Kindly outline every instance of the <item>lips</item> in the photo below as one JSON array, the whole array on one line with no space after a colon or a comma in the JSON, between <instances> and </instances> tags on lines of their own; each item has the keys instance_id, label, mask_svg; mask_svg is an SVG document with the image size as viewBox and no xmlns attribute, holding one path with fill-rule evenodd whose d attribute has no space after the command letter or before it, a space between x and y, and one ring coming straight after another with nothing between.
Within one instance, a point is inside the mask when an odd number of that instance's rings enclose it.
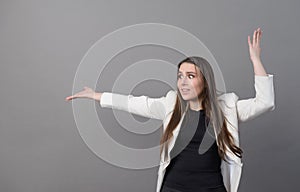
<instances>
[{"instance_id":1,"label":"lips","mask_svg":"<svg viewBox=\"0 0 300 192\"><path fill-rule=\"evenodd\" d=\"M186 92L190 91L190 89L184 88L181 89L182 92Z\"/></svg>"}]
</instances>

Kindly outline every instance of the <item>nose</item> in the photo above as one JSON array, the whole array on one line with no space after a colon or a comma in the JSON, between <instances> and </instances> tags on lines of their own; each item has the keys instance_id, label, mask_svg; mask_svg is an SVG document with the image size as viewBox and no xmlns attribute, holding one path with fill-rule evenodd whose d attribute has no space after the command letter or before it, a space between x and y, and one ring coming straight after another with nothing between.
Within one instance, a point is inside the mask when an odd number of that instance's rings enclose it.
<instances>
[{"instance_id":1,"label":"nose","mask_svg":"<svg viewBox=\"0 0 300 192\"><path fill-rule=\"evenodd\" d=\"M186 77L188 76L183 76L183 78L179 79L180 83L183 85L187 84L187 80Z\"/></svg>"}]
</instances>

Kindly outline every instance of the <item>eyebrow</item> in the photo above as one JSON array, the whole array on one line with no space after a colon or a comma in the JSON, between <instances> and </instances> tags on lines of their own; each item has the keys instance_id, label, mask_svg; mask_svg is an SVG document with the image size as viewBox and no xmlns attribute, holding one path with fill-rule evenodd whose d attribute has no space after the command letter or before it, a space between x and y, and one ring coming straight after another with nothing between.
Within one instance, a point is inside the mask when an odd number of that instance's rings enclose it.
<instances>
[{"instance_id":1,"label":"eyebrow","mask_svg":"<svg viewBox=\"0 0 300 192\"><path fill-rule=\"evenodd\" d=\"M191 71L189 72L185 72L187 73L191 73L195 74L197 73ZM182 71L177 72L180 73L182 73Z\"/></svg>"}]
</instances>

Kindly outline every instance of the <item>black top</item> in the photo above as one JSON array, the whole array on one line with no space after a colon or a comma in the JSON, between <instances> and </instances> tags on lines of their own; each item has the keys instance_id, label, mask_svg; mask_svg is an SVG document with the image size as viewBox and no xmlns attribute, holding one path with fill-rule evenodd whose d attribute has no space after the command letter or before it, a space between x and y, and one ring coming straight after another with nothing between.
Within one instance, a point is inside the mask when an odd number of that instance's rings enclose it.
<instances>
[{"instance_id":1,"label":"black top","mask_svg":"<svg viewBox=\"0 0 300 192\"><path fill-rule=\"evenodd\" d=\"M180 190L185 191L196 191L203 188L208 188L215 187L223 185L223 180L220 167L221 163L221 159L218 153L218 148L215 140L213 144L205 153L199 154L198 151L206 129L205 122L206 120L208 126L208 121L205 117L204 110L196 111L189 109L184 119L173 149L172 150L170 155L171 157L171 161L168 167L167 167L163 182L163 185Z\"/></svg>"}]
</instances>

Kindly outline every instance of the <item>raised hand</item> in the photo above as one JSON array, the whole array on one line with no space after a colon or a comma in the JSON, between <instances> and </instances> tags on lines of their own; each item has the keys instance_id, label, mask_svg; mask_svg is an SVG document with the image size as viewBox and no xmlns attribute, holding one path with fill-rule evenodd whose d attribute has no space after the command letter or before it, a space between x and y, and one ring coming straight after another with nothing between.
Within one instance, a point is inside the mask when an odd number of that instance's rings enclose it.
<instances>
[{"instance_id":1,"label":"raised hand","mask_svg":"<svg viewBox=\"0 0 300 192\"><path fill-rule=\"evenodd\" d=\"M251 36L248 36L248 40L249 50L251 60L260 60L260 52L261 54L260 42L262 34L262 32L260 28L259 28L254 31L253 36L252 43L250 37Z\"/></svg>"},{"instance_id":2,"label":"raised hand","mask_svg":"<svg viewBox=\"0 0 300 192\"><path fill-rule=\"evenodd\" d=\"M88 87L85 86L83 91L77 93L71 96L66 97L65 100L68 101L69 101L76 98L84 98L93 99L99 101L102 93L97 93L92 89Z\"/></svg>"},{"instance_id":3,"label":"raised hand","mask_svg":"<svg viewBox=\"0 0 300 192\"><path fill-rule=\"evenodd\" d=\"M260 55L261 51L260 45L260 41L262 34L262 32L260 28L259 28L254 31L253 36L252 42L251 43L250 36L248 36L248 41L250 56L250 58L253 64L254 70L255 75L263 76L267 76L267 74L261 61Z\"/></svg>"}]
</instances>

